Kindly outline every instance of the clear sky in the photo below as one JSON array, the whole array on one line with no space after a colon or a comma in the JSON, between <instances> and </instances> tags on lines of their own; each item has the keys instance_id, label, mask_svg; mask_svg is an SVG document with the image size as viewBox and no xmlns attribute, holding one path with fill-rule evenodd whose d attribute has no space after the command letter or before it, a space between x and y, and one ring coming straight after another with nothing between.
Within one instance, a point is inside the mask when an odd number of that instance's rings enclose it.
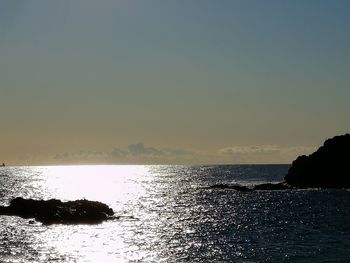
<instances>
[{"instance_id":1,"label":"clear sky","mask_svg":"<svg viewBox=\"0 0 350 263\"><path fill-rule=\"evenodd\" d=\"M0 162L11 164L133 163L290 163L298 154L309 154L328 137L350 132L350 1L325 0L266 0L178 1L164 0L136 1L130 0L20 1L0 1Z\"/></svg>"}]
</instances>

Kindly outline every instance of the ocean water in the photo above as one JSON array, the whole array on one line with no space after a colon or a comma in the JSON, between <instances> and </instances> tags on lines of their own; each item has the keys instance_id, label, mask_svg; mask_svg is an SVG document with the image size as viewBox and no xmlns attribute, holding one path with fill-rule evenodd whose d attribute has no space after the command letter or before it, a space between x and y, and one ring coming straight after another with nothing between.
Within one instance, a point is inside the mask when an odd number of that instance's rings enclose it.
<instances>
[{"instance_id":1,"label":"ocean water","mask_svg":"<svg viewBox=\"0 0 350 263\"><path fill-rule=\"evenodd\" d=\"M64 166L38 167L6 167L0 169L0 205L7 205L12 198L19 197L42 199L57 198L63 200L87 199L101 201L112 207L120 219L106 222L96 225L54 225L46 226L39 223L29 224L29 220L10 216L0 216L0 262L186 262L350 262L350 190L301 190L238 192L229 190L208 190L203 187L219 183L237 183L249 185L265 182L276 182L282 180L289 167L288 165L236 165L232 166Z\"/></svg>"}]
</instances>

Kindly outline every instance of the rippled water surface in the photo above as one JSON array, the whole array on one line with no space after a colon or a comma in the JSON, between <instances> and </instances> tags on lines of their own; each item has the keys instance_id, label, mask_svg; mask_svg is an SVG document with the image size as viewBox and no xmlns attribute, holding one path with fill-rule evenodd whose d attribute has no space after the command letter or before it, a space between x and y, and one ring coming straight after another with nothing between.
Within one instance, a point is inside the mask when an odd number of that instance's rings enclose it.
<instances>
[{"instance_id":1,"label":"rippled water surface","mask_svg":"<svg viewBox=\"0 0 350 263\"><path fill-rule=\"evenodd\" d=\"M202 187L218 183L231 183L235 182L247 185L265 182L281 181L288 168L287 165L248 165L244 166L70 166L44 167L8 167L0 169L0 205L7 205L11 199L18 196L40 199L58 198L62 200L73 200L83 198L105 202L112 207L120 219L96 225L58 225L44 226L39 223L29 224L29 220L16 217L0 216L0 262L350 262L350 192L346 190L313 190L237 192L228 190L207 190Z\"/></svg>"}]
</instances>

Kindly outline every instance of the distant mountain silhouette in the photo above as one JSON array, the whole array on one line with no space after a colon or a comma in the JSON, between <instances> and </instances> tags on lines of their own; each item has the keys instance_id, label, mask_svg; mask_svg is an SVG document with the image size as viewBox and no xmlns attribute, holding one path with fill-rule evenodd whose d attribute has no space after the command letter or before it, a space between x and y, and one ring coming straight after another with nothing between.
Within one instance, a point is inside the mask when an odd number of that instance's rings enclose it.
<instances>
[{"instance_id":1,"label":"distant mountain silhouette","mask_svg":"<svg viewBox=\"0 0 350 263\"><path fill-rule=\"evenodd\" d=\"M325 141L324 145L320 147L317 151L308 156L299 156L293 163L284 179L286 183L294 187L301 188L319 187L324 188L350 188L350 134L343 135L334 137Z\"/></svg>"}]
</instances>

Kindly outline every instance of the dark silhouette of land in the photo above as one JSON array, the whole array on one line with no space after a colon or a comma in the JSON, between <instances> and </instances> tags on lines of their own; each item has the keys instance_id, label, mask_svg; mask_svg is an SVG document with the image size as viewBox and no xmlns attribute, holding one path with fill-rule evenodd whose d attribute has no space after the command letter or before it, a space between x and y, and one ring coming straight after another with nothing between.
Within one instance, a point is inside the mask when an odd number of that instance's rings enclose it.
<instances>
[{"instance_id":1,"label":"dark silhouette of land","mask_svg":"<svg viewBox=\"0 0 350 263\"><path fill-rule=\"evenodd\" d=\"M10 201L10 206L0 206L0 215L5 215L18 216L24 218L33 218L37 221L41 222L44 224L97 224L109 219L114 219L114 213L112 209L105 204L100 202L84 200L80 200L64 202L56 199L46 200L41 200L25 199L18 197Z\"/></svg>"},{"instance_id":2,"label":"dark silhouette of land","mask_svg":"<svg viewBox=\"0 0 350 263\"><path fill-rule=\"evenodd\" d=\"M292 164L288 171L287 175L284 177L284 181L279 183L269 183L257 185L251 188L242 185L218 184L206 187L208 189L227 189L241 191L266 190L284 190L298 188L298 189L307 188L350 188L350 134L346 134L344 135L336 136L330 139L326 140L324 144L315 152L308 156L303 155L298 157Z\"/></svg>"},{"instance_id":3,"label":"dark silhouette of land","mask_svg":"<svg viewBox=\"0 0 350 263\"><path fill-rule=\"evenodd\" d=\"M217 184L205 188L208 189L225 189L247 192L257 190L281 190L307 188L350 188L350 134L346 134L326 140L324 144L315 152L308 156L299 156L292 164L283 182L277 183L269 183L261 184L251 187L235 184ZM25 199L18 197L11 201L9 206L0 206L0 215L13 215L25 218L32 218L44 224L94 224L103 222L103 221L116 218L112 209L105 204L99 202L84 200L80 200L64 202L56 199L46 200L48 201L41 200Z\"/></svg>"},{"instance_id":4,"label":"dark silhouette of land","mask_svg":"<svg viewBox=\"0 0 350 263\"><path fill-rule=\"evenodd\" d=\"M323 188L350 188L350 134L343 135L334 137L325 141L324 145L320 147L317 151L308 156L299 156L293 163L284 179L285 179L286 183L292 186L300 188L320 187Z\"/></svg>"},{"instance_id":5,"label":"dark silhouette of land","mask_svg":"<svg viewBox=\"0 0 350 263\"><path fill-rule=\"evenodd\" d=\"M236 184L217 184L206 187L204 188L207 189L213 189L230 190L234 190L244 192L248 192L256 190L282 190L293 189L293 187L284 182L280 182L282 183L267 183L256 185L252 187Z\"/></svg>"}]
</instances>

